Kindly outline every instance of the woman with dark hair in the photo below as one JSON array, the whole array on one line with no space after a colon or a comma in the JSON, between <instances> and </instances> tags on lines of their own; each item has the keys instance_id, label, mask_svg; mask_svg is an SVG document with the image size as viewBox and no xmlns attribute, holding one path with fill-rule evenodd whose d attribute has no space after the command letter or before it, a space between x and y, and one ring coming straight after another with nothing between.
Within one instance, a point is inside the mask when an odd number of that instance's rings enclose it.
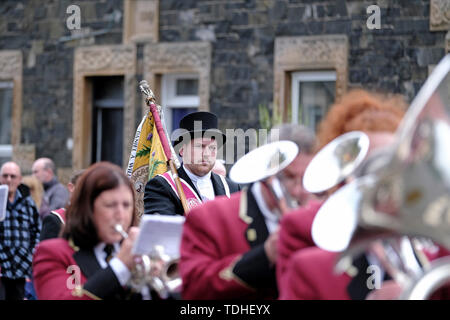
<instances>
[{"instance_id":1,"label":"woman with dark hair","mask_svg":"<svg viewBox=\"0 0 450 320\"><path fill-rule=\"evenodd\" d=\"M65 300L76 299L113 299L142 298L139 294L135 294L125 287L130 277L135 262L131 250L139 230L135 225L137 223L134 203L135 199L132 185L130 181L118 166L105 162L100 162L93 165L84 172L77 184L66 213L66 224L61 238L51 239L41 242L36 250L33 261L33 273L38 299L61 299ZM117 224L121 225L128 233L129 237L121 242L123 236L114 229Z\"/></svg>"}]
</instances>

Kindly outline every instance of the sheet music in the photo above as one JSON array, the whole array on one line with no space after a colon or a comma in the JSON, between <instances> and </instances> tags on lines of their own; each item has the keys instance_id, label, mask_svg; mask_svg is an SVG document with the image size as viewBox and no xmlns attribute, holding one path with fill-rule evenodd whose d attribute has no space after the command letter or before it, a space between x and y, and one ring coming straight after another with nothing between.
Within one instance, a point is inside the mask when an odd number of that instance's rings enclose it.
<instances>
[{"instance_id":1,"label":"sheet music","mask_svg":"<svg viewBox=\"0 0 450 320\"><path fill-rule=\"evenodd\" d=\"M0 185L0 221L2 221L4 220L6 215L6 211L8 195L8 186L6 185Z\"/></svg>"},{"instance_id":2,"label":"sheet music","mask_svg":"<svg viewBox=\"0 0 450 320\"><path fill-rule=\"evenodd\" d=\"M133 254L149 254L155 245L162 245L166 254L173 258L179 257L179 249L181 241L182 228L185 220L184 216L153 215L152 215L145 214L141 217L140 228L140 232L138 238L135 243L133 249Z\"/></svg>"}]
</instances>

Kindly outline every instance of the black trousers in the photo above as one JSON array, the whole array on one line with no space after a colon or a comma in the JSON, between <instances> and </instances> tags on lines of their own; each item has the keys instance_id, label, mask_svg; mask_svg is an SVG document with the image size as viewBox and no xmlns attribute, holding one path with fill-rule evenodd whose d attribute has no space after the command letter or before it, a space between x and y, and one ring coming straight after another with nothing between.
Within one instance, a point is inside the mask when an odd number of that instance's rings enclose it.
<instances>
[{"instance_id":1,"label":"black trousers","mask_svg":"<svg viewBox=\"0 0 450 320\"><path fill-rule=\"evenodd\" d=\"M24 296L25 278L13 279L1 277L0 280L0 285L2 288L3 293L4 291L4 300L23 300Z\"/></svg>"}]
</instances>

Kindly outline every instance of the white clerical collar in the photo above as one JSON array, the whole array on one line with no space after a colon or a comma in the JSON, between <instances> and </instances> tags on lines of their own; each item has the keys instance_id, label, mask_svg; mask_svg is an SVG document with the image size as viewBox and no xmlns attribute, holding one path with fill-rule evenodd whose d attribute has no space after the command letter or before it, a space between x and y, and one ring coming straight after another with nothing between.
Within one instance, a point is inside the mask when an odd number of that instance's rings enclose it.
<instances>
[{"instance_id":1,"label":"white clerical collar","mask_svg":"<svg viewBox=\"0 0 450 320\"><path fill-rule=\"evenodd\" d=\"M270 233L274 231L278 225L279 220L279 216L274 212L270 210L266 203L262 194L261 186L261 182L255 182L251 188L251 190L253 194L259 208L264 217L268 229Z\"/></svg>"},{"instance_id":2,"label":"white clerical collar","mask_svg":"<svg viewBox=\"0 0 450 320\"><path fill-rule=\"evenodd\" d=\"M211 176L211 171L203 177L200 177L196 175L191 172L183 165L184 169L194 185L195 185L203 202L211 200L213 200L215 196L214 188L212 183Z\"/></svg>"},{"instance_id":3,"label":"white clerical collar","mask_svg":"<svg viewBox=\"0 0 450 320\"><path fill-rule=\"evenodd\" d=\"M211 171L208 172L205 176L201 177L196 175L189 171L189 170L183 163L183 167L186 172L188 176L194 184L197 184L197 182L201 182L206 181L211 179Z\"/></svg>"}]
</instances>

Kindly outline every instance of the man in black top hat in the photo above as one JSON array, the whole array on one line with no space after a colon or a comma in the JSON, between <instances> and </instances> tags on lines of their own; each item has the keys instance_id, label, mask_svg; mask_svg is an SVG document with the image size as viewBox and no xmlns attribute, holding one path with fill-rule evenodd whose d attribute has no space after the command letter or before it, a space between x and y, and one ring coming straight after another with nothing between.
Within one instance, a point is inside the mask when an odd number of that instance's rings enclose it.
<instances>
[{"instance_id":1,"label":"man in black top hat","mask_svg":"<svg viewBox=\"0 0 450 320\"><path fill-rule=\"evenodd\" d=\"M174 147L182 158L183 162L178 170L178 174L186 197L188 208L190 209L206 201L211 200L218 196L225 195L229 197L231 193L241 190L239 185L226 178L211 172L216 160L217 150L225 144L226 137L218 128L217 116L208 112L194 112L181 119L177 137L174 143ZM170 171L156 176L148 182L145 188L144 201L145 214L184 215L183 207Z\"/></svg>"}]
</instances>

